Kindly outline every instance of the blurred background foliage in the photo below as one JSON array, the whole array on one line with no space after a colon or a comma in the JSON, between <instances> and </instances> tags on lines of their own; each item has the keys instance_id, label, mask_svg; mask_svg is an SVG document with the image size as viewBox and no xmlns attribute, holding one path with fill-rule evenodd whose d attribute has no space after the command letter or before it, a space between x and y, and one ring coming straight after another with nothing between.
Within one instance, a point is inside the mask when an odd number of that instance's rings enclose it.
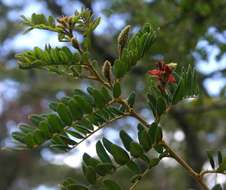
<instances>
[{"instance_id":1,"label":"blurred background foliage","mask_svg":"<svg viewBox=\"0 0 226 190\"><path fill-rule=\"evenodd\" d=\"M44 147L38 150L30 151L7 151L3 147L13 147L10 136L19 122L27 122L27 116L32 113L40 113L47 110L47 106L49 101L63 96L76 87L84 88L89 81L77 81L41 71L33 70L19 70L16 64L15 54L36 46L44 47L46 43L56 46L66 45L57 41L57 37L48 32L33 31L26 35L22 35L24 28L20 23L20 15L30 16L34 12L57 16L73 14L75 10L84 7L91 9L96 15L102 17L102 22L92 36L92 53L101 65L106 59L113 61L116 55L116 38L121 29L127 24L132 25L132 32L136 32L144 23L149 22L158 30L158 37L149 54L132 71L124 81L125 85L124 94L134 89L138 94L139 103L135 106L151 123L152 115L145 105L145 99L144 92L146 71L154 67L155 61L163 59L167 62L176 62L180 68L189 64L194 66L199 74L200 98L184 102L174 107L162 121L162 126L167 141L197 170L209 167L205 150L224 150L226 142L226 59L225 55L226 45L226 0L220 0L80 0L0 0L0 122L0 169L1 173L0 182L0 190L58 190L58 184L66 177L71 175L76 178L80 178L80 171L77 167L80 162L82 152L87 151L93 155L92 148L96 138L101 135L105 135L111 139L117 141L116 130L123 128L129 130L133 136L135 128L131 127L137 122L128 118L114 124L100 133L76 150L66 154L55 154ZM199 189L191 178L172 160L165 159L158 167L154 169L136 189L147 190L151 189L166 190ZM206 179L211 187L217 182L226 183L226 177L218 175L219 176L211 176ZM123 184L127 183L127 172L122 170L115 178Z\"/></svg>"}]
</instances>

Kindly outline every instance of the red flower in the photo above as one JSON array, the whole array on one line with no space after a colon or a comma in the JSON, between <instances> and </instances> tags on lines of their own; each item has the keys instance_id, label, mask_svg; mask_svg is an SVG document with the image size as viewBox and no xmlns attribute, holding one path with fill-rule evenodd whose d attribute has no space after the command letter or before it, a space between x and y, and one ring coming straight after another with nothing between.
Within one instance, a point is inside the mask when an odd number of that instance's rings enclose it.
<instances>
[{"instance_id":1,"label":"red flower","mask_svg":"<svg viewBox=\"0 0 226 190\"><path fill-rule=\"evenodd\" d=\"M166 84L175 83L176 83L176 80L172 73L173 71L174 70L162 61L160 61L156 64L158 69L149 70L148 73L148 74L153 76L156 77L159 82L158 86L161 91L164 92L165 90L165 88Z\"/></svg>"}]
</instances>

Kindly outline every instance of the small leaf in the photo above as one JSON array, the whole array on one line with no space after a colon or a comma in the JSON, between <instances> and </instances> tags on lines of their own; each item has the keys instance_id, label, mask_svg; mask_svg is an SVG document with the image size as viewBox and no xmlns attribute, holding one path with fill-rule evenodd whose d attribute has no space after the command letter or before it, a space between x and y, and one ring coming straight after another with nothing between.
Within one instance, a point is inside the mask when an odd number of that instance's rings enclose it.
<instances>
[{"instance_id":1,"label":"small leaf","mask_svg":"<svg viewBox=\"0 0 226 190\"><path fill-rule=\"evenodd\" d=\"M104 162L112 163L112 162L109 156L105 150L101 142L99 140L96 144L96 150L97 154L103 163Z\"/></svg>"},{"instance_id":2,"label":"small leaf","mask_svg":"<svg viewBox=\"0 0 226 190\"><path fill-rule=\"evenodd\" d=\"M215 164L213 156L213 151L207 151L207 155L211 166L213 170L215 168Z\"/></svg>"},{"instance_id":3,"label":"small leaf","mask_svg":"<svg viewBox=\"0 0 226 190\"><path fill-rule=\"evenodd\" d=\"M115 160L118 164L123 165L127 163L130 159L129 156L125 150L118 146L114 144L112 144L111 147L111 153Z\"/></svg>"},{"instance_id":4,"label":"small leaf","mask_svg":"<svg viewBox=\"0 0 226 190\"><path fill-rule=\"evenodd\" d=\"M109 139L103 138L102 141L104 146L108 152L112 154L112 151L111 146L113 143L108 140Z\"/></svg>"},{"instance_id":5,"label":"small leaf","mask_svg":"<svg viewBox=\"0 0 226 190\"><path fill-rule=\"evenodd\" d=\"M120 137L124 146L127 150L130 150L130 143L134 140L123 130L121 130L120 133Z\"/></svg>"},{"instance_id":6,"label":"small leaf","mask_svg":"<svg viewBox=\"0 0 226 190\"><path fill-rule=\"evenodd\" d=\"M89 183L94 184L95 184L97 179L96 174L96 173L93 167L89 166L85 167L84 173L86 178Z\"/></svg>"},{"instance_id":7,"label":"small leaf","mask_svg":"<svg viewBox=\"0 0 226 190\"><path fill-rule=\"evenodd\" d=\"M83 154L83 159L84 163L88 166L91 166L95 168L100 162L97 160L93 158L89 155L86 153Z\"/></svg>"},{"instance_id":8,"label":"small leaf","mask_svg":"<svg viewBox=\"0 0 226 190\"><path fill-rule=\"evenodd\" d=\"M52 131L57 132L61 132L63 130L64 126L62 123L62 122L58 116L54 114L51 114L47 116L47 119L52 130Z\"/></svg>"},{"instance_id":9,"label":"small leaf","mask_svg":"<svg viewBox=\"0 0 226 190\"><path fill-rule=\"evenodd\" d=\"M107 190L121 190L120 186L118 184L111 180L104 180L104 182L103 182L106 189Z\"/></svg>"},{"instance_id":10,"label":"small leaf","mask_svg":"<svg viewBox=\"0 0 226 190\"><path fill-rule=\"evenodd\" d=\"M86 187L81 185L70 184L72 185L67 186L67 190L90 190Z\"/></svg>"},{"instance_id":11,"label":"small leaf","mask_svg":"<svg viewBox=\"0 0 226 190\"><path fill-rule=\"evenodd\" d=\"M114 98L118 98L121 94L121 87L119 82L116 82L113 87L113 94Z\"/></svg>"},{"instance_id":12,"label":"small leaf","mask_svg":"<svg viewBox=\"0 0 226 190\"><path fill-rule=\"evenodd\" d=\"M140 144L139 144L135 142L131 142L130 145L130 149L129 149L132 156L136 158L141 156L143 154L143 150Z\"/></svg>"},{"instance_id":13,"label":"small leaf","mask_svg":"<svg viewBox=\"0 0 226 190\"><path fill-rule=\"evenodd\" d=\"M115 171L116 168L110 163L101 163L96 166L96 171L99 175L104 176L108 174L110 174L114 171Z\"/></svg>"},{"instance_id":14,"label":"small leaf","mask_svg":"<svg viewBox=\"0 0 226 190\"><path fill-rule=\"evenodd\" d=\"M143 148L146 152L151 148L151 146L148 133L147 134L146 130L139 130L138 132L138 136L139 142Z\"/></svg>"},{"instance_id":15,"label":"small leaf","mask_svg":"<svg viewBox=\"0 0 226 190\"><path fill-rule=\"evenodd\" d=\"M149 167L150 169L156 166L157 164L158 166L159 160L160 162L159 158L154 158L150 160L149 163Z\"/></svg>"},{"instance_id":16,"label":"small leaf","mask_svg":"<svg viewBox=\"0 0 226 190\"><path fill-rule=\"evenodd\" d=\"M133 107L135 102L135 98L136 96L135 92L132 92L129 96L127 101L130 107Z\"/></svg>"},{"instance_id":17,"label":"small leaf","mask_svg":"<svg viewBox=\"0 0 226 190\"><path fill-rule=\"evenodd\" d=\"M216 184L211 190L223 190L220 184Z\"/></svg>"},{"instance_id":18,"label":"small leaf","mask_svg":"<svg viewBox=\"0 0 226 190\"><path fill-rule=\"evenodd\" d=\"M152 144L156 143L156 132L158 127L157 123L153 122L155 123L151 124L151 126L149 128L148 133L151 145L154 145Z\"/></svg>"},{"instance_id":19,"label":"small leaf","mask_svg":"<svg viewBox=\"0 0 226 190\"><path fill-rule=\"evenodd\" d=\"M222 172L226 171L226 157L223 158L225 159L223 159L221 164L219 166L217 170L217 171Z\"/></svg>"},{"instance_id":20,"label":"small leaf","mask_svg":"<svg viewBox=\"0 0 226 190\"><path fill-rule=\"evenodd\" d=\"M59 103L57 107L57 112L64 123L69 126L72 124L72 116L70 111L68 107L64 104L63 103Z\"/></svg>"},{"instance_id":21,"label":"small leaf","mask_svg":"<svg viewBox=\"0 0 226 190\"><path fill-rule=\"evenodd\" d=\"M126 165L128 168L136 174L140 173L141 171L139 167L138 166L134 161L130 160Z\"/></svg>"},{"instance_id":22,"label":"small leaf","mask_svg":"<svg viewBox=\"0 0 226 190\"><path fill-rule=\"evenodd\" d=\"M221 151L218 151L217 153L218 161L218 165L222 165L221 164L223 160Z\"/></svg>"}]
</instances>

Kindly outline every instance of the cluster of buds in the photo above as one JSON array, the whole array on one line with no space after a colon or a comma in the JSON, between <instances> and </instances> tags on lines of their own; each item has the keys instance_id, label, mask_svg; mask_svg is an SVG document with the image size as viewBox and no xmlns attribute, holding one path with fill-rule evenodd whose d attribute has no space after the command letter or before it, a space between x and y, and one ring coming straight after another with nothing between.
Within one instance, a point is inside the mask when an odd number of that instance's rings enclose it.
<instances>
[{"instance_id":1,"label":"cluster of buds","mask_svg":"<svg viewBox=\"0 0 226 190\"><path fill-rule=\"evenodd\" d=\"M71 27L72 23L73 23L72 20L72 16L62 16L58 18L57 21L59 23L59 27L67 27L65 28Z\"/></svg>"},{"instance_id":2,"label":"cluster of buds","mask_svg":"<svg viewBox=\"0 0 226 190\"><path fill-rule=\"evenodd\" d=\"M159 61L156 63L157 69L150 70L149 69L148 74L156 78L157 82L158 82L157 85L160 90L162 93L166 93L166 87L167 85L172 83L176 83L176 80L172 73L175 68L176 68L177 64L175 63L166 64L164 61Z\"/></svg>"}]
</instances>

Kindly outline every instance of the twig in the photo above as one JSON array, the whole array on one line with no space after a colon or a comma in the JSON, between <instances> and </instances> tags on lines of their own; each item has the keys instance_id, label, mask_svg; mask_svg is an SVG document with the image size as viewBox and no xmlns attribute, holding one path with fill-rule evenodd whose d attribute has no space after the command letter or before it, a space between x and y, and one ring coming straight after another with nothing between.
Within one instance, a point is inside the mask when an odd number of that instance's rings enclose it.
<instances>
[{"instance_id":1,"label":"twig","mask_svg":"<svg viewBox=\"0 0 226 190\"><path fill-rule=\"evenodd\" d=\"M170 154L170 156L176 160L187 172L191 175L204 190L209 190L209 189L203 181L201 177L200 178L200 174L196 172L175 152L168 146L166 142L162 141L161 143L167 150ZM147 127L149 128L149 124L132 108L130 107L126 101L120 98L119 97L117 101L121 103L128 108L131 115L132 116L134 117Z\"/></svg>"},{"instance_id":2,"label":"twig","mask_svg":"<svg viewBox=\"0 0 226 190\"><path fill-rule=\"evenodd\" d=\"M137 185L145 175L149 172L149 168L148 168L140 175L140 179L136 180L136 182L128 189L130 190L134 190Z\"/></svg>"}]
</instances>

